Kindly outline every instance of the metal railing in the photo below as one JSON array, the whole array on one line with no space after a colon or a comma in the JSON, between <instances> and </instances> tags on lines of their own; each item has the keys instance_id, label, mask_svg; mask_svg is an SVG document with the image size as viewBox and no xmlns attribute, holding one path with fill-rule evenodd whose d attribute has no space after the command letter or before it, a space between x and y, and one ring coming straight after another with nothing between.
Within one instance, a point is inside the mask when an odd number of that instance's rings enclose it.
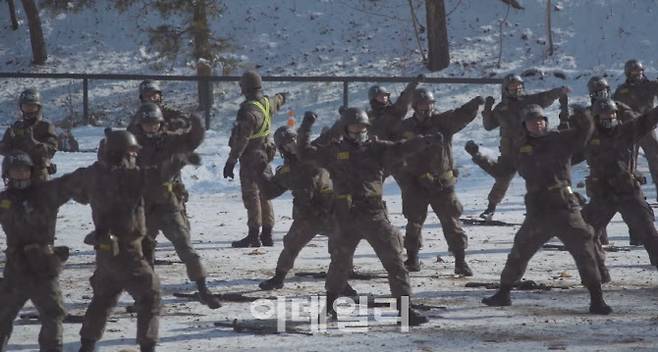
<instances>
[{"instance_id":1,"label":"metal railing","mask_svg":"<svg viewBox=\"0 0 658 352\"><path fill-rule=\"evenodd\" d=\"M81 80L83 93L83 121L87 124L89 120L89 80L112 80L116 81L139 80L144 80L148 79L160 81L185 81L236 82L240 80L240 76L199 76L165 75L119 74L60 73L34 73L12 72L0 72L0 78L7 79L56 79ZM349 84L357 82L402 83L413 81L415 77L358 76L357 76L262 76L263 81L280 82L309 82L316 83L320 82L343 83L343 105L348 107L349 99ZM433 84L501 84L503 79L495 78L433 78L427 77L421 82ZM206 126L210 126L210 107L205 109Z\"/></svg>"}]
</instances>

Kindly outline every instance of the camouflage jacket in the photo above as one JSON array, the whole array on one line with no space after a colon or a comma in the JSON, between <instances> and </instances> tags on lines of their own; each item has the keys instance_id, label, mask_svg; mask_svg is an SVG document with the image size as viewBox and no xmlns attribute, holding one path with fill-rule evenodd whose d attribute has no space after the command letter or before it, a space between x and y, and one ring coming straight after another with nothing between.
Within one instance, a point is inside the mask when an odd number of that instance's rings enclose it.
<instances>
[{"instance_id":1,"label":"camouflage jacket","mask_svg":"<svg viewBox=\"0 0 658 352\"><path fill-rule=\"evenodd\" d=\"M615 100L620 101L627 105L636 112L643 114L654 108L655 104L655 100L658 95L658 81L654 81L646 79L636 83L631 83L627 81L618 87L613 96Z\"/></svg>"},{"instance_id":2,"label":"camouflage jacket","mask_svg":"<svg viewBox=\"0 0 658 352\"><path fill-rule=\"evenodd\" d=\"M58 141L54 126L50 121L40 119L30 126L24 126L23 121L17 121L5 131L2 141L0 143L0 154L5 156L15 150L19 150L29 154L35 165L35 178L39 178L46 179L48 174L47 170L58 147Z\"/></svg>"},{"instance_id":3,"label":"camouflage jacket","mask_svg":"<svg viewBox=\"0 0 658 352\"><path fill-rule=\"evenodd\" d=\"M413 81L408 84L395 103L380 107L381 108L368 111L368 115L370 120L371 126L369 130L370 136L385 140L393 140L396 130L398 129L401 122L407 114L410 108L415 90L419 86L419 81Z\"/></svg>"}]
</instances>

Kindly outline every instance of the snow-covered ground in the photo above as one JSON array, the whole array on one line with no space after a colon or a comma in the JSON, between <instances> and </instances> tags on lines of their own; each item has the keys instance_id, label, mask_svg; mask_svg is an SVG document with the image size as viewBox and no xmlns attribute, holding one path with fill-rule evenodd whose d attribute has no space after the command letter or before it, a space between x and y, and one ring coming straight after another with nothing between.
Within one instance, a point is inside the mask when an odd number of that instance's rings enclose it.
<instances>
[{"instance_id":1,"label":"snow-covered ground","mask_svg":"<svg viewBox=\"0 0 658 352\"><path fill-rule=\"evenodd\" d=\"M373 75L490 77L537 67L547 75L526 79L529 92L567 84L575 90L571 101L585 101L585 84L592 73L605 74L614 86L623 80L623 62L632 56L644 60L649 77L656 78L656 0L560 0L553 14L556 54L545 58L545 0L524 0L525 11L510 10L504 34L502 68L495 68L498 52L498 23L508 10L501 2L492 0L446 0L453 60L449 69L429 75L420 63L407 2L387 0L333 0L243 1L231 0L221 18L212 24L219 34L233 39L232 56L268 75ZM172 296L174 292L193 290L181 264L157 266L163 285L163 312L160 351L264 349L273 350L410 350L429 351L498 350L517 351L554 350L587 351L658 350L656 273L642 248L608 254L613 281L604 288L615 313L606 317L586 315L588 299L584 288L513 293L514 305L508 308L487 308L478 303L490 290L465 288L467 281L497 281L517 227L468 227L469 259L476 276L468 280L452 277L452 263L436 217L429 216L424 231L423 272L411 274L417 303L447 307L428 311L432 322L409 333L399 333L395 327L372 328L368 333L350 333L333 330L313 336L241 334L213 326L214 321L252 320L248 303L227 303L217 311ZM257 282L272 275L283 237L291 222L291 203L289 194L276 200L275 248L230 249L230 242L245 235L246 213L240 201L239 182L223 180L220 173L227 156L227 132L240 100L236 84L218 84L213 126L200 150L204 160L202 167L184 169L184 179L191 192L190 209L194 242L208 268L212 288L219 292L241 292L257 298L278 294L301 299L324 292L322 280L291 276L285 288L275 293L258 292ZM194 74L183 57L164 72L151 67L144 29L162 22L157 13L133 10L121 15L103 5L74 14L42 14L50 55L49 66L33 68L26 27L12 33L5 22L0 29L0 71ZM70 313L83 313L91 295L88 279L93 269L93 251L81 242L92 226L89 208L69 202L61 208L58 226L58 242L75 250L61 279ZM468 139L476 140L495 156L498 132L485 132L479 118L454 137L456 163L461 173L458 189L467 216L476 216L484 207L492 180L471 162L462 148ZM73 111L81 114L81 82L42 80L0 80L0 122L7 124L16 117L16 96L23 87L36 84L44 95L46 116L57 121ZM321 125L332 123L343 94L339 84L266 83L267 92L291 91L290 107L300 116L305 109L318 111ZM133 113L137 105L137 82L90 82L91 112L115 120ZM572 286L580 283L574 264L566 252L543 250L533 260L525 277L542 283ZM124 312L131 299L124 295L100 346L103 352L134 345L135 316ZM477 94L499 96L498 86L435 85L439 110L461 105ZM302 252L296 264L296 271L326 271L328 260L326 238L318 237ZM523 221L523 183L517 178L499 209L499 219L515 223ZM196 89L191 83L166 83L165 98L173 105L187 110L194 109ZM36 350L37 325L16 326L9 350ZM95 153L57 153L55 160L61 174L92 163ZM354 259L358 271L384 273L371 248L362 243ZM385 194L394 225L404 227L398 187L389 181ZM386 278L366 281L352 281L360 293L387 294ZM102 135L101 128L74 129L84 149L94 148ZM627 245L627 227L616 217L608 230L613 243ZM350 84L350 101L356 106L365 106L368 84ZM77 351L79 324L65 325L66 351ZM175 260L173 249L163 238L158 251L159 258ZM581 165L574 170L574 185L587 173ZM420 21L425 22L424 6L415 0ZM285 111L275 117L275 127L285 123ZM646 196L655 200L655 188L649 185ZM566 73L566 81L552 76L555 71ZM8 18L6 6L0 6L0 18ZM404 85L389 85L396 96ZM557 108L553 106L551 121L555 125ZM639 167L647 174L644 159Z\"/></svg>"}]
</instances>

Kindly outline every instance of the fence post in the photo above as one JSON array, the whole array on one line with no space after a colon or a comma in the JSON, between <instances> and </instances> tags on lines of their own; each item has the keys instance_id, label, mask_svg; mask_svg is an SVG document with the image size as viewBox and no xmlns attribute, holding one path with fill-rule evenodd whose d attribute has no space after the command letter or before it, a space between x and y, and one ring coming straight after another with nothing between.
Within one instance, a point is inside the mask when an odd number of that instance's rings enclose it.
<instances>
[{"instance_id":1,"label":"fence post","mask_svg":"<svg viewBox=\"0 0 658 352\"><path fill-rule=\"evenodd\" d=\"M346 79L344 82L343 80L343 106L348 107L349 101L349 83Z\"/></svg>"},{"instance_id":2,"label":"fence post","mask_svg":"<svg viewBox=\"0 0 658 352\"><path fill-rule=\"evenodd\" d=\"M89 112L88 91L88 79L84 77L83 82L83 121L85 125L89 125Z\"/></svg>"},{"instance_id":3,"label":"fence post","mask_svg":"<svg viewBox=\"0 0 658 352\"><path fill-rule=\"evenodd\" d=\"M212 107L214 102L213 95L213 82L209 80L201 80L203 79L197 81L198 91L199 109L204 110L206 129L209 129L210 125L210 111ZM199 76L208 77L212 76L212 68L210 65L210 63L205 60L200 59L197 65L197 75Z\"/></svg>"}]
</instances>

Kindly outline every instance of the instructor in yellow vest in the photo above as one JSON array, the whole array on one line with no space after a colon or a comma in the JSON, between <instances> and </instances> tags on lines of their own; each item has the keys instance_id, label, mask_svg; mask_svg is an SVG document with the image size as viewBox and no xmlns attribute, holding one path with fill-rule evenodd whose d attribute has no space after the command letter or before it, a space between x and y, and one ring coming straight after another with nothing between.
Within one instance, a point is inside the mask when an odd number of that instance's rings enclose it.
<instances>
[{"instance_id":1,"label":"instructor in yellow vest","mask_svg":"<svg viewBox=\"0 0 658 352\"><path fill-rule=\"evenodd\" d=\"M286 93L280 93L270 97L263 95L262 90L262 79L256 71L247 71L242 76L239 82L242 94L247 98L241 105L234 124L229 142L231 150L223 171L224 178L234 178L234 166L240 161L240 178L243 201L248 213L248 236L232 243L232 247L240 248L247 247L259 247L261 243L265 246L273 246L272 231L274 223L274 216L271 203L261 192L261 175L265 172L271 172L270 164L275 154L275 148L271 136L272 117L286 101Z\"/></svg>"}]
</instances>

